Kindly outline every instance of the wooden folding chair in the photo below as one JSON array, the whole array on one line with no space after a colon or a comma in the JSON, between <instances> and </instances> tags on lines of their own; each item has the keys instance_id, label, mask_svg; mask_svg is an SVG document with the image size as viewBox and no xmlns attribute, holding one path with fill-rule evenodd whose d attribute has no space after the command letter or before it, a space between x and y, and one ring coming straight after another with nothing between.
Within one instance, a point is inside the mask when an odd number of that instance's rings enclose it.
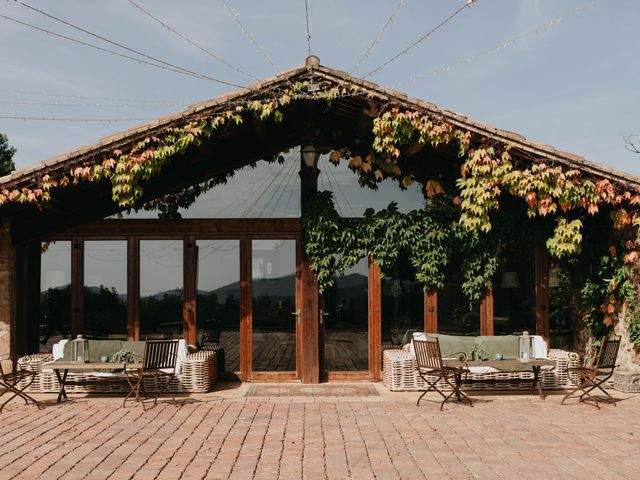
<instances>
[{"instance_id":1,"label":"wooden folding chair","mask_svg":"<svg viewBox=\"0 0 640 480\"><path fill-rule=\"evenodd\" d=\"M169 389L170 382L174 378L175 374L178 352L178 348L179 340L149 340L145 342L142 365L141 369L127 369L125 364L126 379L130 387L130 391L123 401L123 408L127 400L134 395L137 402L141 400L141 394L146 395L144 387L144 378L155 378L159 391L172 395L173 400L175 403L175 397ZM156 391L154 394L154 405L156 405L158 396Z\"/></svg>"},{"instance_id":2,"label":"wooden folding chair","mask_svg":"<svg viewBox=\"0 0 640 480\"><path fill-rule=\"evenodd\" d=\"M598 389L605 394L605 402L615 404L617 400L602 386L611 377L616 366L617 357L620 345L620 337L616 337L612 339L602 338L601 345L596 355L590 363L582 367L568 368L569 377L575 388L562 398L561 404L578 392L583 391L578 400L583 403L592 403L595 407L599 409L599 402L597 397L591 394L593 390Z\"/></svg>"},{"instance_id":3,"label":"wooden folding chair","mask_svg":"<svg viewBox=\"0 0 640 480\"><path fill-rule=\"evenodd\" d=\"M2 365L3 361L0 361L0 389L1 387L0 397L6 393L12 395L0 405L0 414L5 405L18 396L24 400L27 405L31 400L39 409L43 406L29 395L23 392L29 387L38 373L24 368L18 364L18 358L15 356L5 362L10 362L11 366L9 371L5 371Z\"/></svg>"},{"instance_id":4,"label":"wooden folding chair","mask_svg":"<svg viewBox=\"0 0 640 480\"><path fill-rule=\"evenodd\" d=\"M461 389L467 378L469 370L462 367L450 367L444 366L438 339L433 337L433 339L421 340L412 339L419 375L429 387L424 391L417 401L419 407L420 400L429 392L433 390L440 394L443 398L439 409L442 410L445 403L455 395L457 401L467 400L472 407L472 401ZM453 390L447 395L437 387L437 382L443 382Z\"/></svg>"}]
</instances>

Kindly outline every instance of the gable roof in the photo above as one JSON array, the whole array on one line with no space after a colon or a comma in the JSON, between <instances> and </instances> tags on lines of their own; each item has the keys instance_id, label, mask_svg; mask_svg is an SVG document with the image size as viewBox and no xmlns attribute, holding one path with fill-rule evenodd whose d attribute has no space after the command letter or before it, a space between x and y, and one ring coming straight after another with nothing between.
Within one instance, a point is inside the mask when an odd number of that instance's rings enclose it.
<instances>
[{"instance_id":1,"label":"gable roof","mask_svg":"<svg viewBox=\"0 0 640 480\"><path fill-rule=\"evenodd\" d=\"M535 159L553 164L559 164L628 186L640 187L640 176L617 171L607 166L586 160L584 157L530 140L514 132L498 128L469 118L463 114L440 108L436 105L419 99L409 97L404 93L381 86L375 83L353 77L347 73L320 65L316 56L308 58L305 66L292 69L266 80L254 83L243 89L238 90L190 106L181 112L161 117L154 121L102 138L96 143L84 146L29 167L19 169L6 176L0 178L0 188L12 189L30 185L45 174L67 169L72 165L98 158L103 154L132 144L147 136L157 134L170 128L185 125L204 116L210 115L227 109L230 103L250 101L293 82L309 79L322 79L341 84L350 84L360 87L369 98L383 103L392 102L402 108L410 109L437 116L455 126L471 132L487 140L493 140L512 145L514 149L524 152ZM349 107L349 99L338 99L337 102Z\"/></svg>"}]
</instances>

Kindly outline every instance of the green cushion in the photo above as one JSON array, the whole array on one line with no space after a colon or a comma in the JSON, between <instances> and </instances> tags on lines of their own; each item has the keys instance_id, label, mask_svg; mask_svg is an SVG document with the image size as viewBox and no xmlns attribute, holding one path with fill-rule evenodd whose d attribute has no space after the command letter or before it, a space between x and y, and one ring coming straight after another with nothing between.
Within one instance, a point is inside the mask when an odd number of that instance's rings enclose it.
<instances>
[{"instance_id":1,"label":"green cushion","mask_svg":"<svg viewBox=\"0 0 640 480\"><path fill-rule=\"evenodd\" d=\"M491 358L497 353L502 353L504 359L514 359L518 358L518 349L519 345L517 336L513 335L502 335L498 336L484 336L474 337L476 341L476 345L487 352Z\"/></svg>"},{"instance_id":2,"label":"green cushion","mask_svg":"<svg viewBox=\"0 0 640 480\"><path fill-rule=\"evenodd\" d=\"M104 340L88 340L89 361L94 362L100 362L100 357L105 356L111 357L115 352L122 349L130 351L142 358L144 350L144 341L138 341ZM74 361L73 354L73 342L71 341L65 343L63 361Z\"/></svg>"},{"instance_id":3,"label":"green cushion","mask_svg":"<svg viewBox=\"0 0 640 480\"><path fill-rule=\"evenodd\" d=\"M121 341L121 349L129 351L137 356L140 362L142 360L144 352L144 347L145 341Z\"/></svg>"},{"instance_id":4,"label":"green cushion","mask_svg":"<svg viewBox=\"0 0 640 480\"><path fill-rule=\"evenodd\" d=\"M88 340L88 345L89 361L94 362L99 362L101 356L110 356L115 352L121 349L122 341L118 340ZM63 359L66 361L74 361L73 354L73 341L68 341L64 347L64 354Z\"/></svg>"},{"instance_id":5,"label":"green cushion","mask_svg":"<svg viewBox=\"0 0 640 480\"><path fill-rule=\"evenodd\" d=\"M470 353L476 343L476 337L470 336L464 336L440 334L426 334L430 337L437 337L439 341L441 353L443 357L455 356L461 352Z\"/></svg>"}]
</instances>

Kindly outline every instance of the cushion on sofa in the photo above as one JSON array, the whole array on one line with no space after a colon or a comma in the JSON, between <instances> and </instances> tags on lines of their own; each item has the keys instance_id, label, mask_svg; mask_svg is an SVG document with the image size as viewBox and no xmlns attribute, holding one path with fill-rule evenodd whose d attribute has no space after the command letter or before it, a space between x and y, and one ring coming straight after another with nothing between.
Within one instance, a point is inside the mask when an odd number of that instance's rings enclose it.
<instances>
[{"instance_id":1,"label":"cushion on sofa","mask_svg":"<svg viewBox=\"0 0 640 480\"><path fill-rule=\"evenodd\" d=\"M496 353L502 353L504 359L518 359L518 354L519 344L518 337L514 335L501 335L497 336L482 336L474 337L478 348L485 350L492 360Z\"/></svg>"}]
</instances>

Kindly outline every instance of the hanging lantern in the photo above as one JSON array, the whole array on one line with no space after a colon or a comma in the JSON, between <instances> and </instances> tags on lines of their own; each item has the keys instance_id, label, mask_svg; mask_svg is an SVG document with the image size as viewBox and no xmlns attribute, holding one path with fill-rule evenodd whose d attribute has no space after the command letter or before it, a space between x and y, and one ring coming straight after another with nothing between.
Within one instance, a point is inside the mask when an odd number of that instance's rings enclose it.
<instances>
[{"instance_id":1,"label":"hanging lantern","mask_svg":"<svg viewBox=\"0 0 640 480\"><path fill-rule=\"evenodd\" d=\"M524 331L522 335L518 337L519 342L518 359L524 362L528 361L531 359L535 358L534 340L533 336L529 335L528 331Z\"/></svg>"},{"instance_id":2,"label":"hanging lantern","mask_svg":"<svg viewBox=\"0 0 640 480\"><path fill-rule=\"evenodd\" d=\"M78 334L76 339L72 340L73 361L80 363L85 363L89 361L88 341L82 337L84 335Z\"/></svg>"}]
</instances>

